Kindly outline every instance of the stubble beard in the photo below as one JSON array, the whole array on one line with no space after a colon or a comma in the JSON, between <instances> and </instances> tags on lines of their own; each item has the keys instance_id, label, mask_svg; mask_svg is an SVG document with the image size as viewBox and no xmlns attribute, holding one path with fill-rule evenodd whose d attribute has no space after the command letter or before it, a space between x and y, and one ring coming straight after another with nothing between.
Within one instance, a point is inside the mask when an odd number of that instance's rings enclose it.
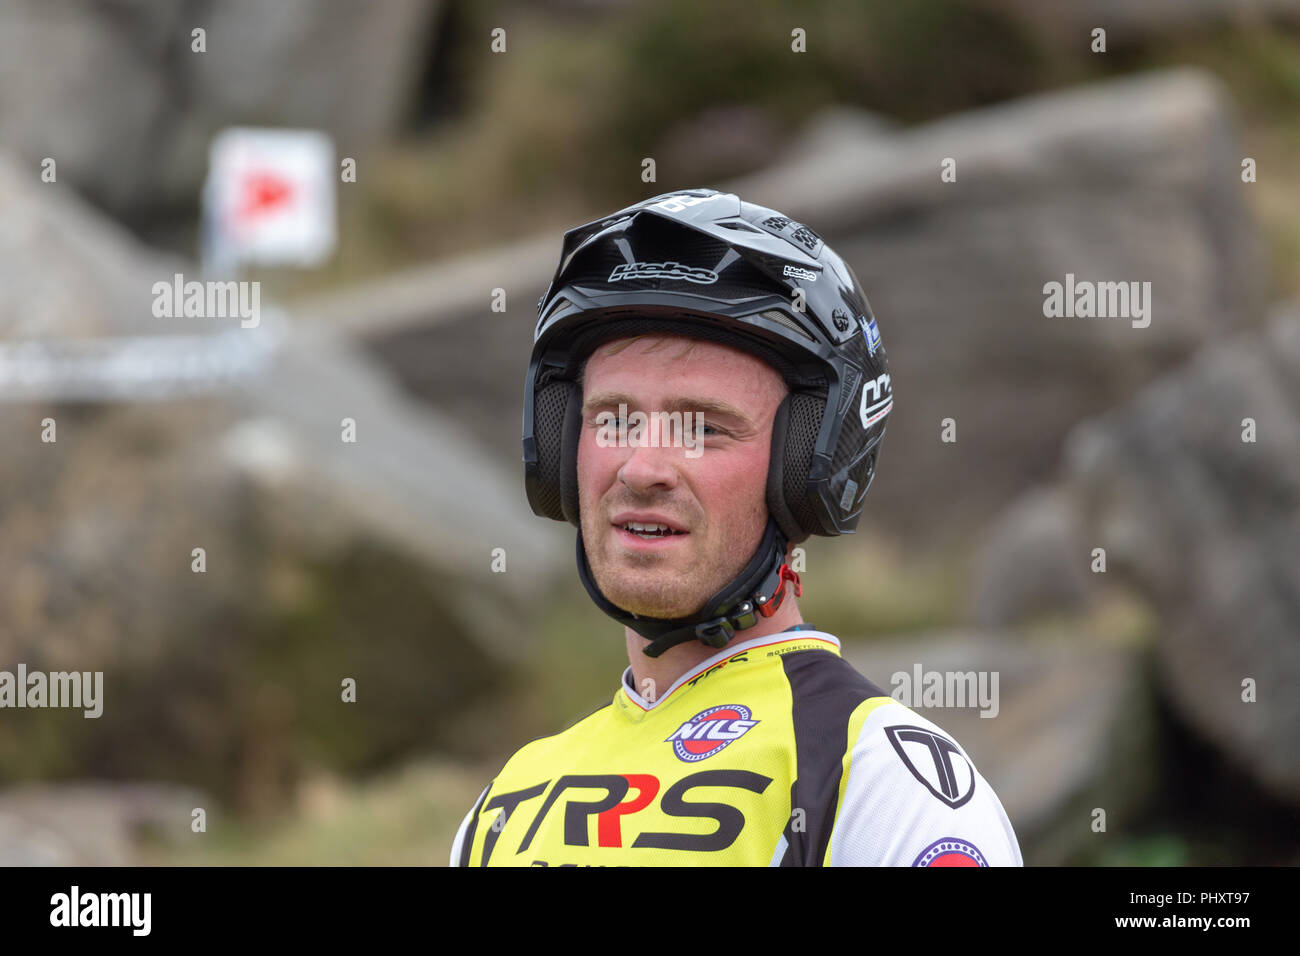
<instances>
[{"instance_id":1,"label":"stubble beard","mask_svg":"<svg viewBox=\"0 0 1300 956\"><path fill-rule=\"evenodd\" d=\"M592 575L604 596L617 606L638 616L671 619L689 617L703 609L705 602L743 570L758 543L754 541L742 556L731 555L723 548L714 549L716 553L701 555L698 550L707 536L698 528L690 533L695 539L687 544L688 555L638 554L623 550L618 543L615 528L603 517L599 526L593 528L585 513L582 517L584 547ZM762 526L757 536L761 540Z\"/></svg>"},{"instance_id":2,"label":"stubble beard","mask_svg":"<svg viewBox=\"0 0 1300 956\"><path fill-rule=\"evenodd\" d=\"M676 550L689 550L690 554L667 555L639 554L623 550L618 543L615 529L605 521L601 528L592 528L584 520L583 539L593 578L606 598L622 609L639 616L669 619L690 616L718 589L706 590L710 582L702 580L701 569L710 566L695 553L698 541L692 541Z\"/></svg>"}]
</instances>

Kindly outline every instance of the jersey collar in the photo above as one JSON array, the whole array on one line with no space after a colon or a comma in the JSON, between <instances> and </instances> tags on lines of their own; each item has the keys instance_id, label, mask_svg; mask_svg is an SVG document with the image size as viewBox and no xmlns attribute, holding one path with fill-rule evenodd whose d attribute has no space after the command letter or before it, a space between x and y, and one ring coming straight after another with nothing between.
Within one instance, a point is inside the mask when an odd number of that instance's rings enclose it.
<instances>
[{"instance_id":1,"label":"jersey collar","mask_svg":"<svg viewBox=\"0 0 1300 956\"><path fill-rule=\"evenodd\" d=\"M737 644L730 645L686 672L674 682L665 692L652 702L644 698L632 686L633 675L630 665L625 669L620 685L620 693L633 705L643 711L649 711L661 705L683 686L719 663L740 653L760 647L771 647L789 643L812 642L836 654L840 655L840 642L838 638L828 633L810 629L785 631L751 639Z\"/></svg>"}]
</instances>

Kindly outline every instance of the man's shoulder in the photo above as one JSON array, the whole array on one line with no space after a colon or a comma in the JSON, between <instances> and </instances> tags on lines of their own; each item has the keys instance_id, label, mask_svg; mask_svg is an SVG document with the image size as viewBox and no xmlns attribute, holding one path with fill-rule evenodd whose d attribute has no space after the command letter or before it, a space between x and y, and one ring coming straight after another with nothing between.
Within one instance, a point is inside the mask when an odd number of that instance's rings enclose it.
<instances>
[{"instance_id":1,"label":"man's shoulder","mask_svg":"<svg viewBox=\"0 0 1300 956\"><path fill-rule=\"evenodd\" d=\"M516 749L506 761L496 777L500 778L506 771L523 764L544 763L554 754L568 751L575 740L588 734L603 723L612 708L611 703L605 703L574 720L560 730L531 739Z\"/></svg>"},{"instance_id":2,"label":"man's shoulder","mask_svg":"<svg viewBox=\"0 0 1300 956\"><path fill-rule=\"evenodd\" d=\"M803 705L816 719L832 711L836 716L847 715L847 733L845 741L848 749L870 749L882 742L892 742L895 752L900 748L899 740L910 743L928 739L947 741L940 748L951 746L969 758L956 739L933 720L903 703L838 654L822 653L810 649L797 651L784 656L782 662L789 682L796 711Z\"/></svg>"},{"instance_id":3,"label":"man's shoulder","mask_svg":"<svg viewBox=\"0 0 1300 956\"><path fill-rule=\"evenodd\" d=\"M851 713L869 702L873 706L893 700L887 692L838 654L814 647L793 649L782 654L781 661L790 690L795 711L804 710L809 718L818 723Z\"/></svg>"},{"instance_id":4,"label":"man's shoulder","mask_svg":"<svg viewBox=\"0 0 1300 956\"><path fill-rule=\"evenodd\" d=\"M829 862L842 865L866 862L918 866L979 866L1022 865L1020 850L1013 829L998 796L963 745L935 722L892 698L863 707L850 730L851 738Z\"/></svg>"},{"instance_id":5,"label":"man's shoulder","mask_svg":"<svg viewBox=\"0 0 1300 956\"><path fill-rule=\"evenodd\" d=\"M450 862L451 866L468 865L469 847L473 843L476 819L483 808L493 800L500 801L520 780L529 776L535 768L546 768L552 763L555 754L564 752L574 738L591 731L592 721L599 721L610 708L611 704L603 704L557 732L532 739L515 750L493 777L460 824L451 849Z\"/></svg>"},{"instance_id":6,"label":"man's shoulder","mask_svg":"<svg viewBox=\"0 0 1300 956\"><path fill-rule=\"evenodd\" d=\"M856 715L858 719L850 729L850 743L853 763L871 762L884 774L900 780L907 773L929 786L934 779L930 771L936 762L942 764L941 755L954 755L950 763L955 761L969 768L976 777L974 761L957 739L933 720L893 698L880 700L873 700ZM969 777L958 774L961 779L950 786L963 792L951 795L956 802L970 795L964 790Z\"/></svg>"},{"instance_id":7,"label":"man's shoulder","mask_svg":"<svg viewBox=\"0 0 1300 956\"><path fill-rule=\"evenodd\" d=\"M792 714L801 767L797 799L811 807L830 805L831 815L811 829L812 837L792 838L793 857L837 865L943 866L948 865L1022 865L1015 833L995 792L961 743L936 722L902 703L837 654L802 650L783 656L782 662L791 690Z\"/></svg>"},{"instance_id":8,"label":"man's shoulder","mask_svg":"<svg viewBox=\"0 0 1300 956\"><path fill-rule=\"evenodd\" d=\"M803 708L814 724L824 726L832 717L847 721L846 746L861 746L864 735L869 739L873 731L886 731L885 739L894 739L889 728L910 728L944 738L960 749L954 737L929 718L904 704L841 656L811 648L783 654L782 662L796 712Z\"/></svg>"}]
</instances>

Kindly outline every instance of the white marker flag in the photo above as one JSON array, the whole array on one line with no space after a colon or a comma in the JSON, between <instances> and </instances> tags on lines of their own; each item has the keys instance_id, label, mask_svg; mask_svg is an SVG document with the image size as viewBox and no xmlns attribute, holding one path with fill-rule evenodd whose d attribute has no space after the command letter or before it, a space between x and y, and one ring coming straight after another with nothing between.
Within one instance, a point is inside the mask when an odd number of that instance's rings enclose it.
<instances>
[{"instance_id":1,"label":"white marker flag","mask_svg":"<svg viewBox=\"0 0 1300 956\"><path fill-rule=\"evenodd\" d=\"M328 135L314 130L231 128L220 133L211 144L209 173L204 189L204 261L208 273L230 273L243 264L311 267L320 264L332 254L336 241L334 146Z\"/></svg>"}]
</instances>

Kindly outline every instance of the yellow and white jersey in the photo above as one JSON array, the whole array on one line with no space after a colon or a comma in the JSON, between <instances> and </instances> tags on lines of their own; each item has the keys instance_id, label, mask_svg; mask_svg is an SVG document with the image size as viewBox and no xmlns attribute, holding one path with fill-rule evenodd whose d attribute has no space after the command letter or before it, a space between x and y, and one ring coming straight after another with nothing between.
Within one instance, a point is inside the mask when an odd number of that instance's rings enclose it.
<instances>
[{"instance_id":1,"label":"yellow and white jersey","mask_svg":"<svg viewBox=\"0 0 1300 956\"><path fill-rule=\"evenodd\" d=\"M452 866L664 865L671 866L992 866L1023 865L1016 836L997 796L959 744L930 721L884 693L841 658L839 639L825 632L797 629L733 644L683 676L653 701L632 687L630 667L611 703L557 734L531 741L509 759L462 822L450 852Z\"/></svg>"}]
</instances>

